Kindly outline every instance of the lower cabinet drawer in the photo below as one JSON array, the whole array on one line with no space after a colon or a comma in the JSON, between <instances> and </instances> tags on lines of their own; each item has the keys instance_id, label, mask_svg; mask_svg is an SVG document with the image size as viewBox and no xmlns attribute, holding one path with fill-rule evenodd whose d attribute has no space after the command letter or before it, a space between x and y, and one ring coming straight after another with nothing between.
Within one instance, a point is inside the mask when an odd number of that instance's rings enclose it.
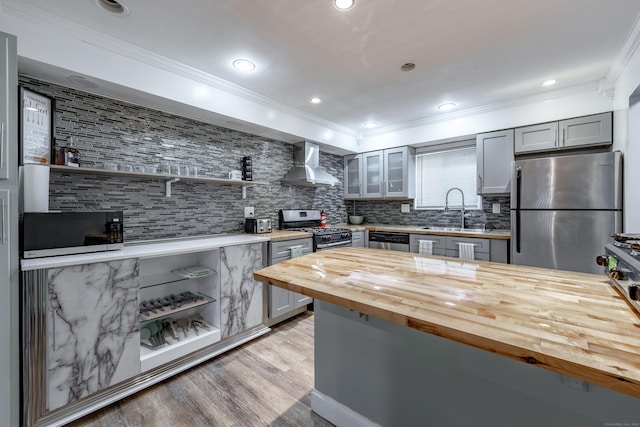
<instances>
[{"instance_id":1,"label":"lower cabinet drawer","mask_svg":"<svg viewBox=\"0 0 640 427\"><path fill-rule=\"evenodd\" d=\"M485 261L490 261L490 255L489 253L479 252L474 252L474 260ZM459 250L457 249L448 249L447 248L445 257L446 256L455 258L459 258Z\"/></svg>"},{"instance_id":2,"label":"lower cabinet drawer","mask_svg":"<svg viewBox=\"0 0 640 427\"><path fill-rule=\"evenodd\" d=\"M471 238L461 237L447 236L447 250L458 250L459 248L458 243L469 243L474 244L474 253L490 253L490 239L482 238Z\"/></svg>"}]
</instances>

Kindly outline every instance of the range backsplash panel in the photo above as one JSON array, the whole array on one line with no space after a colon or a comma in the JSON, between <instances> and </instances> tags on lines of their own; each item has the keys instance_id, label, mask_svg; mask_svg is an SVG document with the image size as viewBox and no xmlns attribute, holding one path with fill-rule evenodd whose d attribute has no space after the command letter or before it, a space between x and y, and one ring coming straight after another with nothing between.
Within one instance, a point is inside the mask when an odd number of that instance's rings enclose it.
<instances>
[{"instance_id":1,"label":"range backsplash panel","mask_svg":"<svg viewBox=\"0 0 640 427\"><path fill-rule=\"evenodd\" d=\"M333 187L312 187L283 185L278 182L293 165L293 148L291 144L230 129L22 76L19 83L56 99L56 138L58 145L65 146L69 136L74 136L75 148L79 149L81 167L105 168L108 162L159 167L162 157L176 158L174 163L199 167L199 176L226 178L231 169L241 169L242 156L252 156L253 179L270 184L248 188L246 200L241 199L241 187L204 183L179 182L172 184L172 197L165 197L164 181L142 178L51 172L50 195L50 210L68 211L123 210L125 217L125 240L130 241L240 232L244 230L243 210L244 206L255 206L255 217L270 217L277 226L277 210L301 208L324 209L328 216L328 225L345 224L354 204L343 200L343 156L320 152L320 166L341 182ZM365 223L417 225L458 225L459 212L423 211L400 212L401 201L357 201L357 214L366 216ZM473 211L467 221L468 226L485 223L492 228L509 229L509 197L486 197L483 211ZM491 214L492 203L502 203L501 214Z\"/></svg>"}]
</instances>

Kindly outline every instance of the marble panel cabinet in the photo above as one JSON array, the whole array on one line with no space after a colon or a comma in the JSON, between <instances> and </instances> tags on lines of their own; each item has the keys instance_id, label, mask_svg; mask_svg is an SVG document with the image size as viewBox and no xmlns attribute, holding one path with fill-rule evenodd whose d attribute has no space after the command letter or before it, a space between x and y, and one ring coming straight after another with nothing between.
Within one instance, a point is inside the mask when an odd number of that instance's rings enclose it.
<instances>
[{"instance_id":1,"label":"marble panel cabinet","mask_svg":"<svg viewBox=\"0 0 640 427\"><path fill-rule=\"evenodd\" d=\"M138 307L139 300L138 259L123 260L49 269L47 273L47 303L50 320L47 324L48 362L47 370L48 374L48 410L54 410L140 373Z\"/></svg>"},{"instance_id":2,"label":"marble panel cabinet","mask_svg":"<svg viewBox=\"0 0 640 427\"><path fill-rule=\"evenodd\" d=\"M265 323L265 302L263 285L253 279L253 273L265 266L265 252L263 243L251 244L225 247L220 249L221 312L221 319L222 339L224 339Z\"/></svg>"}]
</instances>

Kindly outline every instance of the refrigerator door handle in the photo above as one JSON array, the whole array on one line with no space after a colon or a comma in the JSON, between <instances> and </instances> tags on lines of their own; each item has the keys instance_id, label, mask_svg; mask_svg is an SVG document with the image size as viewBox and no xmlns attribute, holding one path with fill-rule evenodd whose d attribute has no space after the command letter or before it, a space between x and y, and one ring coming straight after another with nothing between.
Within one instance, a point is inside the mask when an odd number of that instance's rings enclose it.
<instances>
[{"instance_id":1,"label":"refrigerator door handle","mask_svg":"<svg viewBox=\"0 0 640 427\"><path fill-rule=\"evenodd\" d=\"M516 232L516 252L519 253L521 252L521 248L520 244L521 240L521 223L520 219L521 197L522 169L519 165L516 170L516 211L515 220L516 222L515 226Z\"/></svg>"}]
</instances>

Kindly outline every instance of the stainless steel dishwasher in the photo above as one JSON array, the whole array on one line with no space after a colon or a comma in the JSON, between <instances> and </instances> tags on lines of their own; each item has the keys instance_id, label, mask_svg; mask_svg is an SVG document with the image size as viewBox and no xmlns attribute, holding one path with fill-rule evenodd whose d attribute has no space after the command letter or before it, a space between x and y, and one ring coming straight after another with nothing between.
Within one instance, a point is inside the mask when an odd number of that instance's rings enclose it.
<instances>
[{"instance_id":1,"label":"stainless steel dishwasher","mask_svg":"<svg viewBox=\"0 0 640 427\"><path fill-rule=\"evenodd\" d=\"M382 249L409 252L409 233L385 232L369 231L369 247Z\"/></svg>"}]
</instances>

